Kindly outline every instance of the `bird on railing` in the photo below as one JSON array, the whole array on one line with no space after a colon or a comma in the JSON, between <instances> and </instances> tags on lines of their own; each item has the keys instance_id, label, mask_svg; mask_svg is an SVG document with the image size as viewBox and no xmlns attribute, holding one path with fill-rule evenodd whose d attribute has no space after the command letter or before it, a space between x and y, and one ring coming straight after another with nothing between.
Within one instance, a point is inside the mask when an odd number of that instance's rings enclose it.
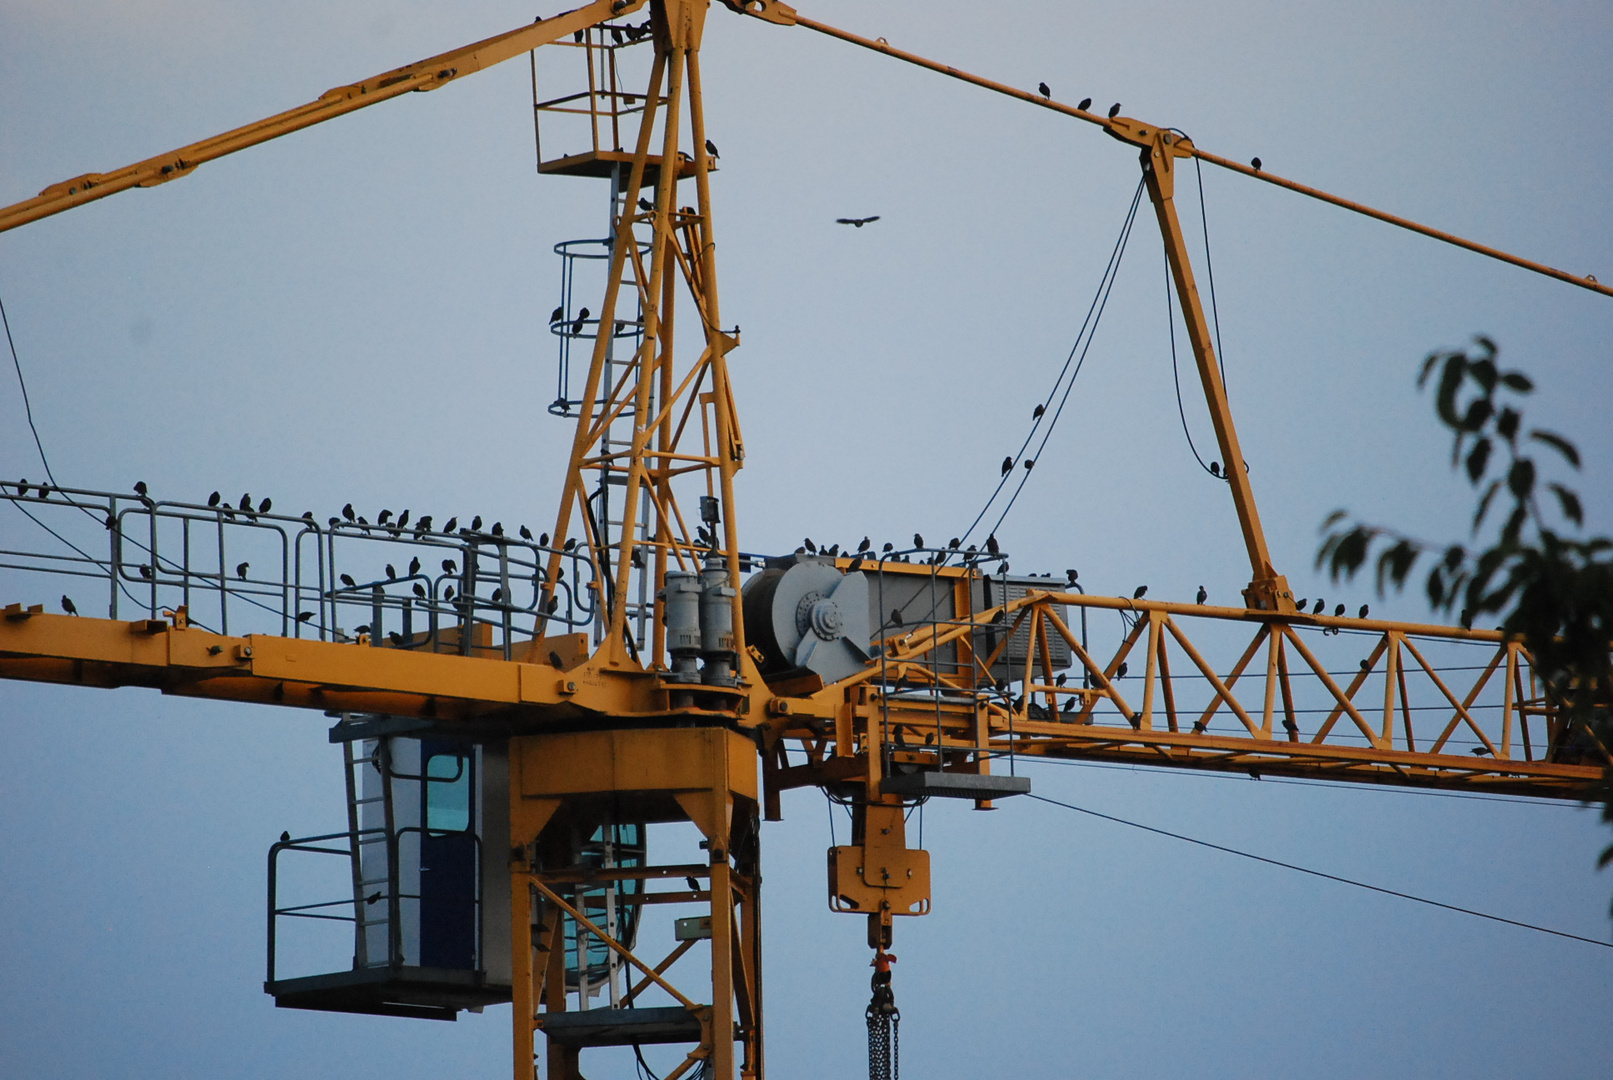
<instances>
[{"instance_id":1,"label":"bird on railing","mask_svg":"<svg viewBox=\"0 0 1613 1080\"><path fill-rule=\"evenodd\" d=\"M250 565L248 561L243 561L236 566L236 574L239 580L246 580L248 570Z\"/></svg>"},{"instance_id":2,"label":"bird on railing","mask_svg":"<svg viewBox=\"0 0 1613 1080\"><path fill-rule=\"evenodd\" d=\"M419 557L413 557L409 566L409 576L413 576L418 574L421 567L421 563Z\"/></svg>"},{"instance_id":3,"label":"bird on railing","mask_svg":"<svg viewBox=\"0 0 1613 1080\"><path fill-rule=\"evenodd\" d=\"M71 616L77 616L78 612L74 603L69 596L63 594L61 598L61 605L65 613Z\"/></svg>"}]
</instances>

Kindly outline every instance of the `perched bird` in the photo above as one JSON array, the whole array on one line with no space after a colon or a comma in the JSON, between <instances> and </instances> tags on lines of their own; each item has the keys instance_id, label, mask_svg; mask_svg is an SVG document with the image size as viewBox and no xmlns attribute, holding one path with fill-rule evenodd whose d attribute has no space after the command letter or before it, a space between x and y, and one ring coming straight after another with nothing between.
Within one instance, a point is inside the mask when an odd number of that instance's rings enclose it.
<instances>
[{"instance_id":1,"label":"perched bird","mask_svg":"<svg viewBox=\"0 0 1613 1080\"><path fill-rule=\"evenodd\" d=\"M421 563L418 557L411 558L409 569L409 575L414 576L418 574L421 568Z\"/></svg>"},{"instance_id":2,"label":"perched bird","mask_svg":"<svg viewBox=\"0 0 1613 1080\"><path fill-rule=\"evenodd\" d=\"M1033 408L1033 420L1041 419L1045 412L1045 405L1039 404Z\"/></svg>"},{"instance_id":3,"label":"perched bird","mask_svg":"<svg viewBox=\"0 0 1613 1080\"><path fill-rule=\"evenodd\" d=\"M1491 752L1489 748L1485 746L1476 746L1470 752L1476 756L1488 756Z\"/></svg>"},{"instance_id":4,"label":"perched bird","mask_svg":"<svg viewBox=\"0 0 1613 1080\"><path fill-rule=\"evenodd\" d=\"M1209 470L1212 475L1218 478L1221 476L1220 466L1218 461L1212 461L1209 466Z\"/></svg>"},{"instance_id":5,"label":"perched bird","mask_svg":"<svg viewBox=\"0 0 1613 1080\"><path fill-rule=\"evenodd\" d=\"M349 574L343 573L339 575L339 579L346 588L353 589L358 587L355 579Z\"/></svg>"},{"instance_id":6,"label":"perched bird","mask_svg":"<svg viewBox=\"0 0 1613 1080\"><path fill-rule=\"evenodd\" d=\"M869 551L871 545L871 540L866 534L860 542L857 548L858 553Z\"/></svg>"},{"instance_id":7,"label":"perched bird","mask_svg":"<svg viewBox=\"0 0 1613 1080\"><path fill-rule=\"evenodd\" d=\"M483 522L480 515L475 515L470 525L470 529L477 532L481 531Z\"/></svg>"},{"instance_id":8,"label":"perched bird","mask_svg":"<svg viewBox=\"0 0 1613 1080\"><path fill-rule=\"evenodd\" d=\"M378 515L376 521L377 525L383 525L387 524L391 517L391 511L388 509L383 509Z\"/></svg>"},{"instance_id":9,"label":"perched bird","mask_svg":"<svg viewBox=\"0 0 1613 1080\"><path fill-rule=\"evenodd\" d=\"M852 561L847 568L847 572L850 573L860 570L864 562L864 557L860 552Z\"/></svg>"},{"instance_id":10,"label":"perched bird","mask_svg":"<svg viewBox=\"0 0 1613 1080\"><path fill-rule=\"evenodd\" d=\"M301 515L301 519L312 524L316 522L312 511L306 511Z\"/></svg>"},{"instance_id":11,"label":"perched bird","mask_svg":"<svg viewBox=\"0 0 1613 1080\"><path fill-rule=\"evenodd\" d=\"M427 594L426 590L422 584L416 582L413 586L413 592L416 597L421 599L425 599Z\"/></svg>"},{"instance_id":12,"label":"perched bird","mask_svg":"<svg viewBox=\"0 0 1613 1080\"><path fill-rule=\"evenodd\" d=\"M1027 459L1022 463L1026 471L1033 469L1035 463L1034 459Z\"/></svg>"},{"instance_id":13,"label":"perched bird","mask_svg":"<svg viewBox=\"0 0 1613 1080\"><path fill-rule=\"evenodd\" d=\"M1302 613L1305 611L1308 601L1307 599L1303 598L1296 602L1296 608L1298 612Z\"/></svg>"},{"instance_id":14,"label":"perched bird","mask_svg":"<svg viewBox=\"0 0 1613 1080\"><path fill-rule=\"evenodd\" d=\"M829 548L824 550L822 553L832 558L835 558L839 556L839 544L834 544Z\"/></svg>"},{"instance_id":15,"label":"perched bird","mask_svg":"<svg viewBox=\"0 0 1613 1080\"><path fill-rule=\"evenodd\" d=\"M396 631L388 631L388 637L389 641L393 647L402 647L404 643L404 639L400 633Z\"/></svg>"},{"instance_id":16,"label":"perched bird","mask_svg":"<svg viewBox=\"0 0 1613 1080\"><path fill-rule=\"evenodd\" d=\"M915 532L913 539L913 546L916 548L921 548L925 547L923 538L920 533Z\"/></svg>"},{"instance_id":17,"label":"perched bird","mask_svg":"<svg viewBox=\"0 0 1613 1080\"><path fill-rule=\"evenodd\" d=\"M258 513L263 514L269 513L272 507L272 500L266 497L260 501L258 508Z\"/></svg>"},{"instance_id":18,"label":"perched bird","mask_svg":"<svg viewBox=\"0 0 1613 1080\"><path fill-rule=\"evenodd\" d=\"M1321 614L1325 607L1325 600L1318 597L1313 606L1312 614Z\"/></svg>"},{"instance_id":19,"label":"perched bird","mask_svg":"<svg viewBox=\"0 0 1613 1080\"><path fill-rule=\"evenodd\" d=\"M523 540L533 541L533 535L528 527L524 525L519 527L519 534Z\"/></svg>"},{"instance_id":20,"label":"perched bird","mask_svg":"<svg viewBox=\"0 0 1613 1080\"><path fill-rule=\"evenodd\" d=\"M686 879L686 883L691 891L700 891L700 885L698 880L692 876L688 876Z\"/></svg>"},{"instance_id":21,"label":"perched bird","mask_svg":"<svg viewBox=\"0 0 1613 1080\"><path fill-rule=\"evenodd\" d=\"M655 208L653 203L646 199L640 198L638 201L638 207L645 212L653 212Z\"/></svg>"},{"instance_id":22,"label":"perched bird","mask_svg":"<svg viewBox=\"0 0 1613 1080\"><path fill-rule=\"evenodd\" d=\"M386 577L388 581L396 580L398 576L395 567L390 563L385 566Z\"/></svg>"},{"instance_id":23,"label":"perched bird","mask_svg":"<svg viewBox=\"0 0 1613 1080\"><path fill-rule=\"evenodd\" d=\"M961 541L957 536L949 540L948 544L948 548L952 550L958 549Z\"/></svg>"},{"instance_id":24,"label":"perched bird","mask_svg":"<svg viewBox=\"0 0 1613 1080\"><path fill-rule=\"evenodd\" d=\"M564 317L564 310L562 306L557 306L552 312L548 321L552 325L559 322Z\"/></svg>"},{"instance_id":25,"label":"perched bird","mask_svg":"<svg viewBox=\"0 0 1613 1080\"><path fill-rule=\"evenodd\" d=\"M498 537L502 537L504 534L504 530L501 522L495 522L491 530L491 535Z\"/></svg>"},{"instance_id":26,"label":"perched bird","mask_svg":"<svg viewBox=\"0 0 1613 1080\"><path fill-rule=\"evenodd\" d=\"M559 595L552 595L544 606L545 613L551 615L555 613L559 605Z\"/></svg>"},{"instance_id":27,"label":"perched bird","mask_svg":"<svg viewBox=\"0 0 1613 1080\"><path fill-rule=\"evenodd\" d=\"M495 588L492 594L491 599L492 603L497 604L501 603L503 599L503 593L501 588Z\"/></svg>"},{"instance_id":28,"label":"perched bird","mask_svg":"<svg viewBox=\"0 0 1613 1080\"><path fill-rule=\"evenodd\" d=\"M458 523L457 516L455 516L450 518L444 526L442 531L445 533L451 533L455 532Z\"/></svg>"},{"instance_id":29,"label":"perched bird","mask_svg":"<svg viewBox=\"0 0 1613 1080\"><path fill-rule=\"evenodd\" d=\"M1133 599L1140 599L1144 597L1148 588L1146 585L1141 585L1134 590Z\"/></svg>"},{"instance_id":30,"label":"perched bird","mask_svg":"<svg viewBox=\"0 0 1613 1080\"><path fill-rule=\"evenodd\" d=\"M1067 673L1061 673L1056 677L1055 686L1062 687L1066 685L1068 677Z\"/></svg>"},{"instance_id":31,"label":"perched bird","mask_svg":"<svg viewBox=\"0 0 1613 1080\"><path fill-rule=\"evenodd\" d=\"M356 519L356 514L352 504L350 502L345 504L341 511L343 518L349 522L354 522Z\"/></svg>"},{"instance_id":32,"label":"perched bird","mask_svg":"<svg viewBox=\"0 0 1613 1080\"><path fill-rule=\"evenodd\" d=\"M889 625L896 627L900 627L904 625L903 618L900 609L893 609L890 616Z\"/></svg>"},{"instance_id":33,"label":"perched bird","mask_svg":"<svg viewBox=\"0 0 1613 1080\"><path fill-rule=\"evenodd\" d=\"M1077 704L1078 698L1072 697L1067 699L1062 709L1063 712L1073 712Z\"/></svg>"},{"instance_id":34,"label":"perched bird","mask_svg":"<svg viewBox=\"0 0 1613 1080\"><path fill-rule=\"evenodd\" d=\"M996 538L994 532L987 537L985 543L985 547L988 553L994 556L1000 554L1000 545Z\"/></svg>"},{"instance_id":35,"label":"perched bird","mask_svg":"<svg viewBox=\"0 0 1613 1080\"><path fill-rule=\"evenodd\" d=\"M881 552L887 554L894 551L894 544L890 542L885 542L882 547Z\"/></svg>"},{"instance_id":36,"label":"perched bird","mask_svg":"<svg viewBox=\"0 0 1613 1080\"><path fill-rule=\"evenodd\" d=\"M1206 588L1202 585L1198 587L1196 595L1196 603L1202 605L1206 603L1208 595Z\"/></svg>"},{"instance_id":37,"label":"perched bird","mask_svg":"<svg viewBox=\"0 0 1613 1080\"><path fill-rule=\"evenodd\" d=\"M253 509L253 504L249 493L244 493L239 502L238 509L244 512L251 512Z\"/></svg>"},{"instance_id":38,"label":"perched bird","mask_svg":"<svg viewBox=\"0 0 1613 1080\"><path fill-rule=\"evenodd\" d=\"M147 564L141 564L138 569L141 577L146 580L152 580L153 576L153 570L151 566Z\"/></svg>"},{"instance_id":39,"label":"perched bird","mask_svg":"<svg viewBox=\"0 0 1613 1080\"><path fill-rule=\"evenodd\" d=\"M1365 658L1359 661L1360 670L1365 671L1370 671L1370 667L1369 663Z\"/></svg>"},{"instance_id":40,"label":"perched bird","mask_svg":"<svg viewBox=\"0 0 1613 1080\"><path fill-rule=\"evenodd\" d=\"M371 632L371 628L369 624L362 624L353 628L353 633L356 635L366 635Z\"/></svg>"},{"instance_id":41,"label":"perched bird","mask_svg":"<svg viewBox=\"0 0 1613 1080\"><path fill-rule=\"evenodd\" d=\"M1013 465L1013 460L1011 456L1005 456L1000 467L1001 476L1006 476L1012 471Z\"/></svg>"},{"instance_id":42,"label":"perched bird","mask_svg":"<svg viewBox=\"0 0 1613 1080\"><path fill-rule=\"evenodd\" d=\"M431 531L432 523L432 515L423 515L417 523L415 531L417 535Z\"/></svg>"},{"instance_id":43,"label":"perched bird","mask_svg":"<svg viewBox=\"0 0 1613 1080\"><path fill-rule=\"evenodd\" d=\"M704 143L705 148L708 154L711 158L720 160L720 155L717 148L711 139L706 139Z\"/></svg>"},{"instance_id":44,"label":"perched bird","mask_svg":"<svg viewBox=\"0 0 1613 1080\"><path fill-rule=\"evenodd\" d=\"M1128 665L1126 662L1122 662L1119 666L1116 672L1116 676L1120 678L1125 678L1128 670Z\"/></svg>"},{"instance_id":45,"label":"perched bird","mask_svg":"<svg viewBox=\"0 0 1613 1080\"><path fill-rule=\"evenodd\" d=\"M1078 580L1078 571L1074 569L1066 569L1067 585L1074 586Z\"/></svg>"},{"instance_id":46,"label":"perched bird","mask_svg":"<svg viewBox=\"0 0 1613 1080\"><path fill-rule=\"evenodd\" d=\"M406 509L397 517L396 526L400 529L407 526L410 518L410 511Z\"/></svg>"},{"instance_id":47,"label":"perched bird","mask_svg":"<svg viewBox=\"0 0 1613 1080\"><path fill-rule=\"evenodd\" d=\"M1108 117L1112 119L1119 114L1121 107L1120 103L1117 102L1112 105L1108 111Z\"/></svg>"},{"instance_id":48,"label":"perched bird","mask_svg":"<svg viewBox=\"0 0 1613 1080\"><path fill-rule=\"evenodd\" d=\"M451 560L446 559L442 561L442 568L444 572L451 575L457 572L456 564Z\"/></svg>"},{"instance_id":49,"label":"perched bird","mask_svg":"<svg viewBox=\"0 0 1613 1080\"><path fill-rule=\"evenodd\" d=\"M1051 92L1047 83L1043 82L1039 82L1037 89L1040 94L1043 98L1051 98Z\"/></svg>"},{"instance_id":50,"label":"perched bird","mask_svg":"<svg viewBox=\"0 0 1613 1080\"><path fill-rule=\"evenodd\" d=\"M539 546L549 546L549 536L546 532L540 534L538 541Z\"/></svg>"},{"instance_id":51,"label":"perched bird","mask_svg":"<svg viewBox=\"0 0 1613 1080\"><path fill-rule=\"evenodd\" d=\"M1082 99L1077 108L1082 111L1089 109L1092 103L1092 99L1089 97Z\"/></svg>"},{"instance_id":52,"label":"perched bird","mask_svg":"<svg viewBox=\"0 0 1613 1080\"><path fill-rule=\"evenodd\" d=\"M1334 615L1336 617L1342 617L1346 610L1345 604L1340 603L1335 606Z\"/></svg>"},{"instance_id":53,"label":"perched bird","mask_svg":"<svg viewBox=\"0 0 1613 1080\"><path fill-rule=\"evenodd\" d=\"M803 545L809 553L816 554L818 550L817 547L810 537L804 538Z\"/></svg>"},{"instance_id":54,"label":"perched bird","mask_svg":"<svg viewBox=\"0 0 1613 1080\"><path fill-rule=\"evenodd\" d=\"M1260 157L1255 157L1251 159L1251 166L1256 172L1260 171L1262 167L1262 163Z\"/></svg>"},{"instance_id":55,"label":"perched bird","mask_svg":"<svg viewBox=\"0 0 1613 1080\"><path fill-rule=\"evenodd\" d=\"M212 492L207 501L208 508L216 508L219 504L221 500L221 496L220 492L216 490Z\"/></svg>"},{"instance_id":56,"label":"perched bird","mask_svg":"<svg viewBox=\"0 0 1613 1080\"><path fill-rule=\"evenodd\" d=\"M1366 603L1359 608L1357 617L1360 619L1365 619L1368 617L1369 607Z\"/></svg>"},{"instance_id":57,"label":"perched bird","mask_svg":"<svg viewBox=\"0 0 1613 1080\"><path fill-rule=\"evenodd\" d=\"M574 321L571 326L571 331L574 336L579 335L582 333L590 314L588 307L583 307Z\"/></svg>"},{"instance_id":58,"label":"perched bird","mask_svg":"<svg viewBox=\"0 0 1613 1080\"><path fill-rule=\"evenodd\" d=\"M243 561L236 566L236 573L239 580L245 580L247 576L247 572L249 568L249 562Z\"/></svg>"},{"instance_id":59,"label":"perched bird","mask_svg":"<svg viewBox=\"0 0 1613 1080\"><path fill-rule=\"evenodd\" d=\"M450 602L454 599L455 593L454 587L450 585L451 586L446 587L443 594L443 599Z\"/></svg>"},{"instance_id":60,"label":"perched bird","mask_svg":"<svg viewBox=\"0 0 1613 1080\"><path fill-rule=\"evenodd\" d=\"M297 619L298 623L305 623L312 619L315 613L311 611L303 611L298 614Z\"/></svg>"},{"instance_id":61,"label":"perched bird","mask_svg":"<svg viewBox=\"0 0 1613 1080\"><path fill-rule=\"evenodd\" d=\"M854 218L845 217L836 219L836 223L852 226L859 229L866 224L874 222L880 219L879 215L866 216L868 217Z\"/></svg>"},{"instance_id":62,"label":"perched bird","mask_svg":"<svg viewBox=\"0 0 1613 1080\"><path fill-rule=\"evenodd\" d=\"M65 613L71 616L79 615L76 607L70 597L63 593L61 600L61 605Z\"/></svg>"},{"instance_id":63,"label":"perched bird","mask_svg":"<svg viewBox=\"0 0 1613 1080\"><path fill-rule=\"evenodd\" d=\"M148 494L148 485L143 481L138 481L134 484L133 489L137 494L143 498Z\"/></svg>"}]
</instances>

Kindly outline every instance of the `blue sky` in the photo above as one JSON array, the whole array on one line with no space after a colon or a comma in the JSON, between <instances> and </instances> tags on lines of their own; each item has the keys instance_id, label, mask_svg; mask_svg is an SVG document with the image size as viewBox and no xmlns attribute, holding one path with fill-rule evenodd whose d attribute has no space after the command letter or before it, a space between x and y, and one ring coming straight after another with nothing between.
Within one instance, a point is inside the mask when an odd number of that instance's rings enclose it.
<instances>
[{"instance_id":1,"label":"blue sky","mask_svg":"<svg viewBox=\"0 0 1613 1080\"><path fill-rule=\"evenodd\" d=\"M596 182L535 176L526 65L517 61L429 95L414 95L0 237L0 285L46 447L62 483L187 498L243 489L326 516L348 500L549 525L571 430L550 415L557 241L600 233L605 199ZM713 186L724 317L745 331L732 363L749 456L738 491L743 546L957 533L974 514L1069 347L1137 182L1135 155L1091 128L810 34L744 20L713 11L703 51L708 127L724 156ZM935 807L924 826L936 871L935 914L897 927L904 1064L912 1075L1601 1077L1608 1057L1596 1040L1613 974L1608 952L1302 878L1021 801L989 814ZM0 1071L10 1076L502 1075L507 1068L507 1008L450 1024L277 1012L261 991L263 854L274 837L340 827L340 762L317 715L117 693L4 684L0 706L10 782L0 804ZM1613 217L1607 207L1613 16L1603 3L1570 3L979 5L822 0L802 12L985 75L1184 129L1207 149L1574 272L1613 280ZM1612 532L1613 302L1213 169L1204 184L1230 393L1274 558L1299 590L1421 620L1421 600L1332 587L1311 570L1319 523L1335 506L1441 539L1459 533L1469 502L1413 377L1423 355L1486 333L1540 384L1532 415L1580 442L1589 522ZM534 17L520 4L135 2L0 0L0 201L157 153ZM1044 765L1039 793L1394 888L1606 940L1610 879L1593 871L1606 831L1578 807ZM1160 246L1142 218L1071 407L1001 537L1019 571L1078 567L1089 590L1231 600L1248 572L1224 486L1205 482L1183 439L1172 386ZM862 924L823 909L821 797L797 792L765 835L770 1070L779 1078L858 1073L866 974ZM0 474L39 474L14 379L0 377ZM55 591L15 578L0 578L0 601L50 599ZM0 546L37 546L26 520L5 517ZM1203 445L1209 418L1190 392L1186 420ZM853 231L832 219L866 213L882 221Z\"/></svg>"}]
</instances>

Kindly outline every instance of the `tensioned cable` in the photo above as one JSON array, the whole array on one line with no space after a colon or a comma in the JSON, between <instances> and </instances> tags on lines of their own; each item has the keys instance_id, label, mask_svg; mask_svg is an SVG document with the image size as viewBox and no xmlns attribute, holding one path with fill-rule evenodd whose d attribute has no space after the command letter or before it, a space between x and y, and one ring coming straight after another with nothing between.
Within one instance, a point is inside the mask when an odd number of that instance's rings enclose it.
<instances>
[{"instance_id":1,"label":"tensioned cable","mask_svg":"<svg viewBox=\"0 0 1613 1080\"><path fill-rule=\"evenodd\" d=\"M1169 329L1170 352L1176 401L1183 432L1191 452L1202 469L1208 474L1219 479L1224 479L1206 465L1197 449L1185 418L1185 409L1181 392L1175 334L1174 336L1175 314L1172 302L1174 294L1168 259L1165 268L1167 311L1167 321Z\"/></svg>"},{"instance_id":2,"label":"tensioned cable","mask_svg":"<svg viewBox=\"0 0 1613 1080\"><path fill-rule=\"evenodd\" d=\"M3 304L0 299L0 321L3 325L21 390L27 421L47 475L53 486L59 487L51 469L32 415L30 398Z\"/></svg>"},{"instance_id":3,"label":"tensioned cable","mask_svg":"<svg viewBox=\"0 0 1613 1080\"><path fill-rule=\"evenodd\" d=\"M1105 309L1129 240L1145 185L1140 180L1097 289L1072 346L1053 386L1042 404L1042 413L1037 416L1012 462L1015 467L1028 460L1034 462L1040 455L1065 407L1075 381L1083 367L1099 322ZM960 544L966 544L1007 484L1016 469L1012 468L1002 475L997 486L960 540ZM1029 479L1030 470L1025 470L1011 496L989 533L995 534ZM1045 419L1046 428L1034 454L1027 458L1026 452ZM1049 416L1047 409L1055 397L1060 398L1057 407Z\"/></svg>"},{"instance_id":4,"label":"tensioned cable","mask_svg":"<svg viewBox=\"0 0 1613 1080\"><path fill-rule=\"evenodd\" d=\"M1208 233L1202 174L1202 164L1199 158L1194 158L1198 182L1197 186L1201 213L1201 223L1211 304L1212 319L1216 343L1217 360L1221 376L1223 393L1226 394L1225 354L1221 338L1213 268Z\"/></svg>"},{"instance_id":5,"label":"tensioned cable","mask_svg":"<svg viewBox=\"0 0 1613 1080\"><path fill-rule=\"evenodd\" d=\"M1359 888L1493 921L1607 948L1613 948L1613 943L1602 941L1449 904L1323 872L1162 829L1134 822L1039 795L1029 794L1032 799L1101 819L1196 845Z\"/></svg>"}]
</instances>

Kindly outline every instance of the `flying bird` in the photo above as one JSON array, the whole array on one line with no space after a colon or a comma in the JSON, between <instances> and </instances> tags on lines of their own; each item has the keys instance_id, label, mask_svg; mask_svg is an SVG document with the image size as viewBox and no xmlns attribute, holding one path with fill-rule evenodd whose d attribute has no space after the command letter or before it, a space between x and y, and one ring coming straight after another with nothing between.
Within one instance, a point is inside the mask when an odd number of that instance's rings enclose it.
<instances>
[{"instance_id":1,"label":"flying bird","mask_svg":"<svg viewBox=\"0 0 1613 1080\"><path fill-rule=\"evenodd\" d=\"M835 219L837 224L850 225L859 229L865 225L876 221L880 219L880 215L874 215L870 216L857 218L844 217Z\"/></svg>"},{"instance_id":2,"label":"flying bird","mask_svg":"<svg viewBox=\"0 0 1613 1080\"><path fill-rule=\"evenodd\" d=\"M1037 87L1038 91L1043 98L1050 99L1051 95L1050 89L1047 83L1043 82L1040 82Z\"/></svg>"},{"instance_id":3,"label":"flying bird","mask_svg":"<svg viewBox=\"0 0 1613 1080\"><path fill-rule=\"evenodd\" d=\"M1082 99L1077 108L1082 111L1085 111L1089 109L1092 103L1092 99L1088 97Z\"/></svg>"},{"instance_id":4,"label":"flying bird","mask_svg":"<svg viewBox=\"0 0 1613 1080\"><path fill-rule=\"evenodd\" d=\"M65 613L71 616L79 615L76 607L70 597L63 593L61 600L61 605Z\"/></svg>"},{"instance_id":5,"label":"flying bird","mask_svg":"<svg viewBox=\"0 0 1613 1080\"><path fill-rule=\"evenodd\" d=\"M1206 588L1202 585L1198 587L1196 598L1196 603L1202 605L1206 603L1208 594Z\"/></svg>"},{"instance_id":6,"label":"flying bird","mask_svg":"<svg viewBox=\"0 0 1613 1080\"><path fill-rule=\"evenodd\" d=\"M1117 102L1112 105L1108 111L1108 117L1112 119L1119 114L1121 107L1120 103Z\"/></svg>"}]
</instances>

